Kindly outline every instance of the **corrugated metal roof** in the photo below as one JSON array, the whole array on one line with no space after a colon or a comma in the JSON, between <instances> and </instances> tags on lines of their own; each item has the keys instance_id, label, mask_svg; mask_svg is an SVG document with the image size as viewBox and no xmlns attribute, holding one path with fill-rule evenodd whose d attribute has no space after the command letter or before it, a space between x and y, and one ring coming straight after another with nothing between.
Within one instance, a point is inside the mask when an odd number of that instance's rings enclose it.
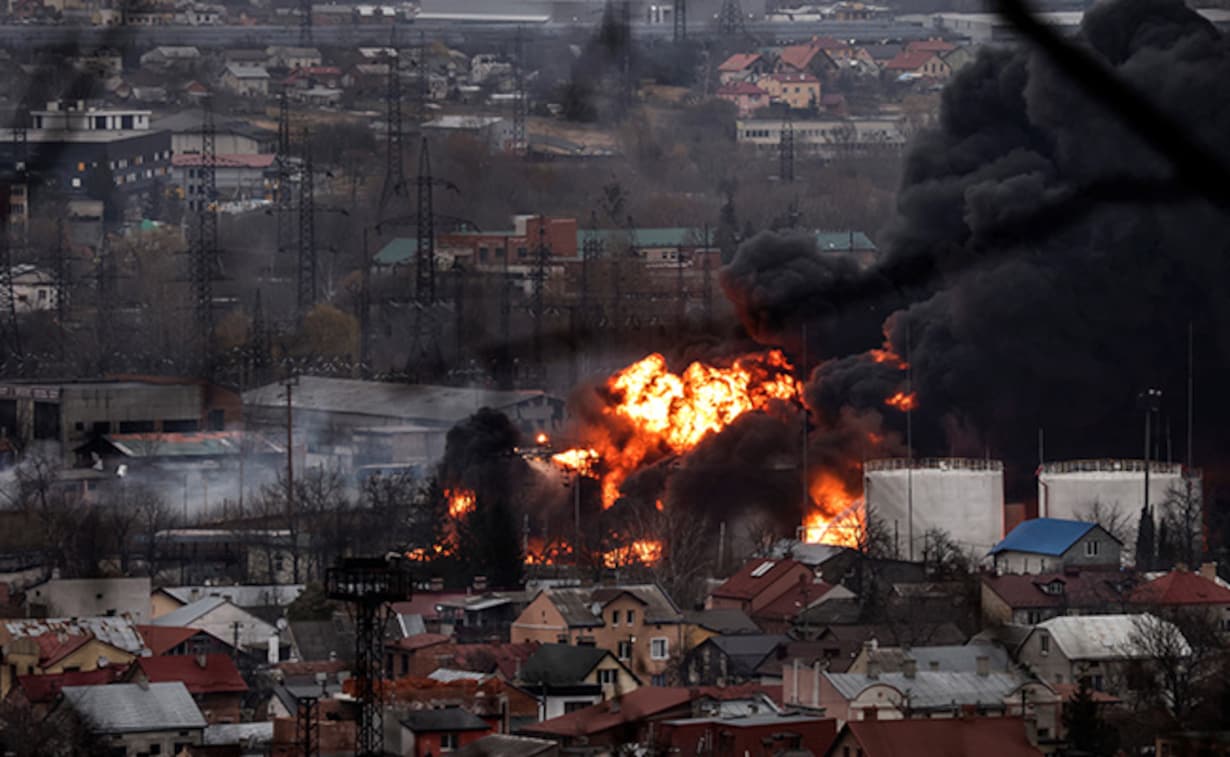
<instances>
[{"instance_id":1,"label":"corrugated metal roof","mask_svg":"<svg viewBox=\"0 0 1230 757\"><path fill-rule=\"evenodd\" d=\"M110 434L102 437L122 454L132 458L165 457L236 456L242 454L283 454L282 448L258 434L240 431L213 431L215 432Z\"/></svg>"},{"instance_id":2,"label":"corrugated metal roof","mask_svg":"<svg viewBox=\"0 0 1230 757\"><path fill-rule=\"evenodd\" d=\"M65 633L69 635L79 635L92 636L105 643L133 654L139 654L144 646L144 642L137 631L135 625L127 617L99 617L9 620L4 623L4 628L12 638L31 638L49 634Z\"/></svg>"},{"instance_id":3,"label":"corrugated metal roof","mask_svg":"<svg viewBox=\"0 0 1230 757\"><path fill-rule=\"evenodd\" d=\"M1016 551L1055 556L1061 555L1097 525L1096 523L1054 518L1035 518L1021 523L1008 534L1005 538L992 548L989 554L996 554L1006 551Z\"/></svg>"},{"instance_id":4,"label":"corrugated metal roof","mask_svg":"<svg viewBox=\"0 0 1230 757\"><path fill-rule=\"evenodd\" d=\"M824 673L835 689L847 700L853 699L868 688L877 685L888 685L909 696L910 707L919 708L942 707L955 705L1002 705L1006 697L1031 680L1017 674L997 672L982 676L975 673L919 670L912 679L901 673L884 673L875 678L855 673Z\"/></svg>"},{"instance_id":5,"label":"corrugated metal roof","mask_svg":"<svg viewBox=\"0 0 1230 757\"><path fill-rule=\"evenodd\" d=\"M86 717L95 732L106 733L202 729L206 726L205 720L183 683L179 682L144 684L111 684L103 686L63 687L63 695L75 711Z\"/></svg>"},{"instance_id":6,"label":"corrugated metal roof","mask_svg":"<svg viewBox=\"0 0 1230 757\"><path fill-rule=\"evenodd\" d=\"M988 657L991 671L1008 672L1011 668L1011 661L1006 651L1002 647L991 644L969 644L963 645L928 646L907 648L897 647L880 647L868 657L880 663L883 672L900 672L903 661L907 658L914 659L918 671L977 672L977 657Z\"/></svg>"},{"instance_id":7,"label":"corrugated metal roof","mask_svg":"<svg viewBox=\"0 0 1230 757\"><path fill-rule=\"evenodd\" d=\"M251 585L229 586L188 586L164 587L162 590L186 605L206 597L224 597L239 607L260 607L289 605L304 591L305 586L301 584L294 585Z\"/></svg>"},{"instance_id":8,"label":"corrugated metal roof","mask_svg":"<svg viewBox=\"0 0 1230 757\"><path fill-rule=\"evenodd\" d=\"M263 722L216 724L207 726L204 732L204 744L208 746L219 746L242 745L253 742L260 744L271 744L273 740L273 731L274 725L273 721Z\"/></svg>"},{"instance_id":9,"label":"corrugated metal roof","mask_svg":"<svg viewBox=\"0 0 1230 757\"><path fill-rule=\"evenodd\" d=\"M1174 634L1181 649L1191 651L1177 626L1147 613L1139 614L1064 616L1052 618L1037 625L1033 633L1048 632L1068 660L1102 659L1107 660L1144 657L1150 655L1140 642L1141 633L1152 638L1156 633Z\"/></svg>"},{"instance_id":10,"label":"corrugated metal roof","mask_svg":"<svg viewBox=\"0 0 1230 757\"><path fill-rule=\"evenodd\" d=\"M150 625L178 627L189 627L201 617L228 602L226 598L213 596L200 599L150 621Z\"/></svg>"}]
</instances>

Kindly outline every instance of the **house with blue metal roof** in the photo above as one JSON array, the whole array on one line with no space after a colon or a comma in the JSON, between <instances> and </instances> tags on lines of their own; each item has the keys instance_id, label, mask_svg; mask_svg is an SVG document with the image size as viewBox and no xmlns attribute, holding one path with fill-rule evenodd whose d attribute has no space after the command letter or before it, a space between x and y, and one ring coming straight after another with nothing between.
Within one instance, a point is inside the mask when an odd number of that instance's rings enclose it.
<instances>
[{"instance_id":1,"label":"house with blue metal roof","mask_svg":"<svg viewBox=\"0 0 1230 757\"><path fill-rule=\"evenodd\" d=\"M1022 522L991 550L989 555L992 559L997 573L1035 574L1059 571L1071 567L1102 567L1119 568L1123 543L1096 523L1053 518L1037 518Z\"/></svg>"}]
</instances>

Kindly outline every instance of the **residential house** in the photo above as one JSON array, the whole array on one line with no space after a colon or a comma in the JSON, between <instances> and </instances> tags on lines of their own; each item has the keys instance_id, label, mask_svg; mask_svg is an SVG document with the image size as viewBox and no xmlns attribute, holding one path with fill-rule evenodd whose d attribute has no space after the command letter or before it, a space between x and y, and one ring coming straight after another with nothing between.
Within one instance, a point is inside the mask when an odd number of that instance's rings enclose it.
<instances>
[{"instance_id":1,"label":"residential house","mask_svg":"<svg viewBox=\"0 0 1230 757\"><path fill-rule=\"evenodd\" d=\"M406 676L426 677L436 670L447 665L452 660L451 652L454 646L450 637L439 634L421 633L385 643L385 665L386 675L390 677Z\"/></svg>"},{"instance_id":2,"label":"residential house","mask_svg":"<svg viewBox=\"0 0 1230 757\"><path fill-rule=\"evenodd\" d=\"M996 573L1035 574L1061 571L1069 567L1087 568L1096 567L1119 569L1122 545L1119 540L1096 523L1052 518L1035 518L1021 523L989 551Z\"/></svg>"},{"instance_id":3,"label":"residential house","mask_svg":"<svg viewBox=\"0 0 1230 757\"><path fill-rule=\"evenodd\" d=\"M153 656L195 656L205 654L222 654L233 656L245 654L226 641L215 636L207 631L195 628L162 626L138 625L137 630L144 641L146 650Z\"/></svg>"},{"instance_id":4,"label":"residential house","mask_svg":"<svg viewBox=\"0 0 1230 757\"><path fill-rule=\"evenodd\" d=\"M276 638L279 632L274 625L238 607L223 597L206 597L152 620L149 625L167 627L185 627L203 630L221 639L232 639L241 649L267 649L271 637Z\"/></svg>"},{"instance_id":5,"label":"residential house","mask_svg":"<svg viewBox=\"0 0 1230 757\"><path fill-rule=\"evenodd\" d=\"M1040 737L1055 734L1061 723L1061 697L1045 683L1019 673L992 673L985 659L976 673L917 670L909 660L901 673L881 673L872 666L866 674L820 672L818 702L826 714L841 723L856 721L922 718L954 718L969 710L984 715L1007 716L1031 716L1036 718ZM799 701L811 700L813 678L805 675L800 681Z\"/></svg>"},{"instance_id":6,"label":"residential house","mask_svg":"<svg viewBox=\"0 0 1230 757\"><path fill-rule=\"evenodd\" d=\"M527 605L511 626L510 638L513 643L536 641L541 643L588 644L610 651L639 677L662 686L671 657L682 649L686 624L683 614L659 586L652 584L641 584L580 589L548 589L541 592Z\"/></svg>"},{"instance_id":7,"label":"residential house","mask_svg":"<svg viewBox=\"0 0 1230 757\"><path fill-rule=\"evenodd\" d=\"M790 558L776 559L757 558L747 562L734 574L710 593L706 601L706 607L712 609L739 609L751 616L786 593L815 580L811 568Z\"/></svg>"},{"instance_id":8,"label":"residential house","mask_svg":"<svg viewBox=\"0 0 1230 757\"><path fill-rule=\"evenodd\" d=\"M1049 618L1070 614L1084 614L1100 612L1120 612L1127 606L1130 593L1136 583L1135 575L1116 571L1095 570L1085 571L1069 568L1061 572L1026 575L1013 574L994 576L983 576L981 588L981 613L984 625L999 625L1003 624L1034 625Z\"/></svg>"},{"instance_id":9,"label":"residential house","mask_svg":"<svg viewBox=\"0 0 1230 757\"><path fill-rule=\"evenodd\" d=\"M1011 672L1013 663L1008 652L1001 646L989 644L974 644L911 647L893 646L881 646L874 642L866 642L845 673L865 673L874 665L883 673L898 673L905 669L908 662L920 671L977 672L982 663L980 659L985 658L991 672Z\"/></svg>"},{"instance_id":10,"label":"residential house","mask_svg":"<svg viewBox=\"0 0 1230 757\"><path fill-rule=\"evenodd\" d=\"M975 48L971 46L962 46L940 54L942 59L953 74L972 63L977 58L977 52Z\"/></svg>"},{"instance_id":11,"label":"residential house","mask_svg":"<svg viewBox=\"0 0 1230 757\"><path fill-rule=\"evenodd\" d=\"M744 634L729 636L716 636L709 638L687 653L682 662L688 685L729 685L757 680L757 669L767 658L783 653L789 637L777 634Z\"/></svg>"},{"instance_id":12,"label":"residential house","mask_svg":"<svg viewBox=\"0 0 1230 757\"><path fill-rule=\"evenodd\" d=\"M422 128L428 134L447 138L454 135L460 135L470 138L490 151L501 151L511 149L513 137L513 125L509 119L487 115L461 115L452 114L439 116L422 124Z\"/></svg>"},{"instance_id":13,"label":"residential house","mask_svg":"<svg viewBox=\"0 0 1230 757\"><path fill-rule=\"evenodd\" d=\"M518 686L538 697L540 708L540 720L547 720L583 707L636 690L642 683L629 668L609 651L591 646L571 646L564 644L543 644L525 661L518 678Z\"/></svg>"},{"instance_id":14,"label":"residential house","mask_svg":"<svg viewBox=\"0 0 1230 757\"><path fill-rule=\"evenodd\" d=\"M342 86L343 78L341 69L334 66L312 66L293 69L283 82L284 86L299 89L308 89L316 87L335 88Z\"/></svg>"},{"instance_id":15,"label":"residential house","mask_svg":"<svg viewBox=\"0 0 1230 757\"><path fill-rule=\"evenodd\" d=\"M234 94L247 97L264 97L268 95L269 74L264 65L231 63L226 65L221 80L222 86Z\"/></svg>"},{"instance_id":16,"label":"residential house","mask_svg":"<svg viewBox=\"0 0 1230 757\"><path fill-rule=\"evenodd\" d=\"M243 698L248 689L235 663L230 656L223 654L201 654L194 656L141 657L137 659L130 673L130 682L140 684L171 682L182 681L208 723L235 723L240 721Z\"/></svg>"},{"instance_id":17,"label":"residential house","mask_svg":"<svg viewBox=\"0 0 1230 757\"><path fill-rule=\"evenodd\" d=\"M937 80L947 79L952 73L951 69L939 53L923 50L912 51L907 49L885 63L883 70L888 74L893 75L900 79L914 79L923 78Z\"/></svg>"},{"instance_id":18,"label":"residential house","mask_svg":"<svg viewBox=\"0 0 1230 757\"><path fill-rule=\"evenodd\" d=\"M239 755L239 757L263 757L274 754L275 738L275 723L271 721L256 722L212 724L206 726L203 736L204 754L210 757L217 754ZM194 752L190 757L196 757Z\"/></svg>"},{"instance_id":19,"label":"residential house","mask_svg":"<svg viewBox=\"0 0 1230 757\"><path fill-rule=\"evenodd\" d=\"M5 620L0 636L0 647L3 651L3 658L0 662L0 698L5 697L19 675L41 675L94 670L103 667L128 665L142 651L143 643L129 620L118 617L98 618L64 618L41 620Z\"/></svg>"},{"instance_id":20,"label":"residential house","mask_svg":"<svg viewBox=\"0 0 1230 757\"><path fill-rule=\"evenodd\" d=\"M963 717L951 719L869 720L852 721L845 724L823 757L904 757L950 757L954 755L994 755L998 757L1042 757L1042 753L1031 739L1032 726L1022 717L984 718L980 717Z\"/></svg>"},{"instance_id":21,"label":"residential house","mask_svg":"<svg viewBox=\"0 0 1230 757\"><path fill-rule=\"evenodd\" d=\"M323 65L323 58L321 53L318 49L310 47L275 46L266 48L266 65L272 68L284 69L288 71L318 67Z\"/></svg>"},{"instance_id":22,"label":"residential house","mask_svg":"<svg viewBox=\"0 0 1230 757\"><path fill-rule=\"evenodd\" d=\"M803 625L808 623L805 614L818 606L835 599L850 599L854 595L842 586L833 586L817 579L800 581L797 585L788 589L768 603L761 606L752 612L752 620L766 633L789 633L803 616Z\"/></svg>"},{"instance_id":23,"label":"residential house","mask_svg":"<svg viewBox=\"0 0 1230 757\"><path fill-rule=\"evenodd\" d=\"M822 650L826 670L845 673L867 643L897 645L907 645L913 648L924 646L951 646L965 643L967 636L951 623L908 623L885 625L870 625L852 623L830 625L820 630L815 636L815 640Z\"/></svg>"},{"instance_id":24,"label":"residential house","mask_svg":"<svg viewBox=\"0 0 1230 757\"><path fill-rule=\"evenodd\" d=\"M127 683L99 686L67 686L63 688L61 704L48 716L54 720L62 708L75 714L87 724L97 743L107 746L115 757L136 757L155 754L180 755L187 747L201 745L206 722L184 684L179 682L145 684Z\"/></svg>"},{"instance_id":25,"label":"residential house","mask_svg":"<svg viewBox=\"0 0 1230 757\"><path fill-rule=\"evenodd\" d=\"M758 634L762 631L741 609L731 608L713 608L709 609L685 611L684 615L687 626L685 648L690 650L709 638L719 635Z\"/></svg>"},{"instance_id":26,"label":"residential house","mask_svg":"<svg viewBox=\"0 0 1230 757\"><path fill-rule=\"evenodd\" d=\"M768 93L771 102L785 103L790 109L805 110L816 110L821 106L821 81L810 73L781 72L762 76L755 84Z\"/></svg>"},{"instance_id":27,"label":"residential house","mask_svg":"<svg viewBox=\"0 0 1230 757\"><path fill-rule=\"evenodd\" d=\"M1146 613L1134 614L1072 616L1054 617L1036 625L1016 652L1020 664L1027 667L1041 680L1055 684L1074 683L1086 678L1093 689L1126 699L1132 690L1131 671L1133 664L1150 658L1151 652L1145 641L1154 634L1174 634L1182 647L1187 645L1181 634L1171 623Z\"/></svg>"},{"instance_id":28,"label":"residential house","mask_svg":"<svg viewBox=\"0 0 1230 757\"><path fill-rule=\"evenodd\" d=\"M180 68L186 69L196 65L201 61L201 54L198 48L193 46L158 46L141 55L139 59L140 67L145 68L157 67L165 69Z\"/></svg>"},{"instance_id":29,"label":"residential house","mask_svg":"<svg viewBox=\"0 0 1230 757\"><path fill-rule=\"evenodd\" d=\"M401 754L416 757L426 757L446 752L452 752L469 745L492 733L492 727L479 717L460 707L415 710L401 718Z\"/></svg>"},{"instance_id":30,"label":"residential house","mask_svg":"<svg viewBox=\"0 0 1230 757\"><path fill-rule=\"evenodd\" d=\"M426 633L433 633L451 637L453 629L444 624L440 613L444 602L450 600L463 600L471 595L464 592L446 592L442 590L443 582L441 581L429 591L416 591L410 599L392 603L391 608L397 623L397 630L402 637Z\"/></svg>"},{"instance_id":31,"label":"residential house","mask_svg":"<svg viewBox=\"0 0 1230 757\"><path fill-rule=\"evenodd\" d=\"M767 92L756 85L745 81L734 81L718 88L716 94L718 98L732 103L735 107L739 116L744 117L750 116L753 112L770 104L769 96Z\"/></svg>"},{"instance_id":32,"label":"residential house","mask_svg":"<svg viewBox=\"0 0 1230 757\"><path fill-rule=\"evenodd\" d=\"M1223 634L1230 633L1230 589L1216 582L1216 563L1205 563L1200 572L1195 573L1179 568L1135 588L1129 599L1134 607L1155 612L1165 617L1176 615L1202 615Z\"/></svg>"},{"instance_id":33,"label":"residential house","mask_svg":"<svg viewBox=\"0 0 1230 757\"><path fill-rule=\"evenodd\" d=\"M768 72L770 67L767 61L759 53L735 53L718 66L719 81L723 85L739 82L753 82L762 75Z\"/></svg>"},{"instance_id":34,"label":"residential house","mask_svg":"<svg viewBox=\"0 0 1230 757\"><path fill-rule=\"evenodd\" d=\"M150 581L148 577L130 578L53 579L26 590L26 609L32 617L97 617L124 616L137 623L142 623L149 616L150 606L149 601Z\"/></svg>"},{"instance_id":35,"label":"residential house","mask_svg":"<svg viewBox=\"0 0 1230 757\"><path fill-rule=\"evenodd\" d=\"M847 44L828 38L814 38L806 43L785 46L781 49L776 66L777 72L800 73L808 73L819 79L823 79L838 67L829 53L830 50L846 48Z\"/></svg>"},{"instance_id":36,"label":"residential house","mask_svg":"<svg viewBox=\"0 0 1230 757\"><path fill-rule=\"evenodd\" d=\"M534 696L496 675L457 670L439 669L427 678L406 677L398 678L387 687L385 700L389 708L386 718L391 722L405 715L420 711L448 708L460 708L482 720L490 730L504 734L539 720L539 702ZM402 752L409 746L403 732ZM389 743L387 747L397 752L397 744Z\"/></svg>"},{"instance_id":37,"label":"residential house","mask_svg":"<svg viewBox=\"0 0 1230 757\"><path fill-rule=\"evenodd\" d=\"M52 271L32 264L19 264L11 267L11 277L14 301L13 306L16 313L23 314L41 311L51 311L56 309L58 289L55 276Z\"/></svg>"},{"instance_id":38,"label":"residential house","mask_svg":"<svg viewBox=\"0 0 1230 757\"><path fill-rule=\"evenodd\" d=\"M261 614L282 614L285 607L291 604L304 590L304 584L246 584L242 585L196 585L160 587L150 595L151 617L156 618L206 597L224 597L239 607L250 611L259 610Z\"/></svg>"},{"instance_id":39,"label":"residential house","mask_svg":"<svg viewBox=\"0 0 1230 757\"><path fill-rule=\"evenodd\" d=\"M4 702L30 707L35 715L41 719L57 702L64 686L83 686L102 685L123 682L128 674L128 665L109 665L87 671L77 671L53 674L17 675L15 684L6 697Z\"/></svg>"},{"instance_id":40,"label":"residential house","mask_svg":"<svg viewBox=\"0 0 1230 757\"><path fill-rule=\"evenodd\" d=\"M928 39L926 40L913 40L906 43L905 50L908 52L929 52L939 54L944 54L956 49L957 44L941 39Z\"/></svg>"},{"instance_id":41,"label":"residential house","mask_svg":"<svg viewBox=\"0 0 1230 757\"><path fill-rule=\"evenodd\" d=\"M658 754L698 754L698 745L713 745L709 754L740 755L767 754L819 754L829 746L836 737L836 724L834 720L813 715L786 713L763 713L728 718L714 717L700 717L665 720L658 723L654 733Z\"/></svg>"},{"instance_id":42,"label":"residential house","mask_svg":"<svg viewBox=\"0 0 1230 757\"><path fill-rule=\"evenodd\" d=\"M511 625L525 608L531 598L524 592L489 592L440 600L436 606L442 629L449 633L460 642L497 641L509 641Z\"/></svg>"},{"instance_id":43,"label":"residential house","mask_svg":"<svg viewBox=\"0 0 1230 757\"><path fill-rule=\"evenodd\" d=\"M455 752L453 757L560 757L561 749L558 741L505 734L490 734Z\"/></svg>"},{"instance_id":44,"label":"residential house","mask_svg":"<svg viewBox=\"0 0 1230 757\"><path fill-rule=\"evenodd\" d=\"M301 621L289 621L288 628L293 659L305 662L352 661L355 649L355 628L351 616L343 612L335 612L332 618L319 620Z\"/></svg>"}]
</instances>

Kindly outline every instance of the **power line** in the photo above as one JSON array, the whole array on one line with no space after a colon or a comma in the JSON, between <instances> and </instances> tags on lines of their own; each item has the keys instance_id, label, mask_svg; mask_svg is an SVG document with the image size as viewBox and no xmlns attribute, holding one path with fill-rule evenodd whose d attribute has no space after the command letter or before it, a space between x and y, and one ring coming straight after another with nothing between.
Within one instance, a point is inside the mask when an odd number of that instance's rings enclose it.
<instances>
[{"instance_id":1,"label":"power line","mask_svg":"<svg viewBox=\"0 0 1230 757\"><path fill-rule=\"evenodd\" d=\"M318 296L317 263L317 252L315 238L314 163L309 129L305 128L302 133L302 165L300 173L298 214L299 226L297 272L297 306L300 316L304 315L316 304Z\"/></svg>"},{"instance_id":2,"label":"power line","mask_svg":"<svg viewBox=\"0 0 1230 757\"><path fill-rule=\"evenodd\" d=\"M190 280L192 289L193 317L201 364L208 373L211 361L211 344L213 328L213 274L218 252L218 233L216 168L216 133L212 100L208 98L203 102L201 137L200 165L198 169L196 212L197 231L189 252Z\"/></svg>"}]
</instances>

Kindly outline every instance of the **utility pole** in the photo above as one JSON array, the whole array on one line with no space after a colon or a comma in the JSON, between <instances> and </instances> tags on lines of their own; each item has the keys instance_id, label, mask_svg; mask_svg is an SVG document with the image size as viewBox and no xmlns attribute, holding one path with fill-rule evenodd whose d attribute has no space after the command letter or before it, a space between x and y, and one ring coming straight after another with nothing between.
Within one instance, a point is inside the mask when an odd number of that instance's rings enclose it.
<instances>
[{"instance_id":1,"label":"utility pole","mask_svg":"<svg viewBox=\"0 0 1230 757\"><path fill-rule=\"evenodd\" d=\"M218 233L216 168L216 135L212 100L208 97L203 104L200 163L197 184L198 188L196 213L197 231L189 252L194 318L201 364L207 376L212 369L213 293L213 275L218 252Z\"/></svg>"},{"instance_id":2,"label":"utility pole","mask_svg":"<svg viewBox=\"0 0 1230 757\"><path fill-rule=\"evenodd\" d=\"M313 42L312 0L299 0L300 26L300 30L299 41L301 46L310 46Z\"/></svg>"},{"instance_id":3,"label":"utility pole","mask_svg":"<svg viewBox=\"0 0 1230 757\"><path fill-rule=\"evenodd\" d=\"M360 378L369 379L371 374L370 353L371 325L370 321L371 297L370 293L371 279L371 252L369 246L369 227L364 227L362 234L362 257L363 267L361 275L361 289L359 299L360 347Z\"/></svg>"},{"instance_id":4,"label":"utility pole","mask_svg":"<svg viewBox=\"0 0 1230 757\"><path fill-rule=\"evenodd\" d=\"M305 128L302 134L302 160L298 212L299 229L297 271L297 308L301 318L316 304L318 295L317 264L317 253L315 239L314 164L309 131Z\"/></svg>"},{"instance_id":5,"label":"utility pole","mask_svg":"<svg viewBox=\"0 0 1230 757\"><path fill-rule=\"evenodd\" d=\"M298 530L294 525L296 509L295 500L294 471L293 400L293 388L298 381L298 376L293 373L283 382L286 393L286 466L287 474L286 497L286 510L287 524L290 530L292 539L298 540ZM292 544L293 554L292 565L295 583L299 582L298 544Z\"/></svg>"},{"instance_id":6,"label":"utility pole","mask_svg":"<svg viewBox=\"0 0 1230 757\"><path fill-rule=\"evenodd\" d=\"M743 19L743 14L739 0L723 0L718 16L718 33L720 37L731 40L744 28Z\"/></svg>"},{"instance_id":7,"label":"utility pole","mask_svg":"<svg viewBox=\"0 0 1230 757\"><path fill-rule=\"evenodd\" d=\"M504 237L503 242L502 267L502 274L500 280L500 299L499 304L501 335L501 353L498 382L501 389L512 389L516 382L516 373L512 359L511 311L510 256L509 237Z\"/></svg>"},{"instance_id":8,"label":"utility pole","mask_svg":"<svg viewBox=\"0 0 1230 757\"><path fill-rule=\"evenodd\" d=\"M433 191L435 183L431 171L429 144L424 136L421 140L419 159L419 170L416 181L417 191L417 224L416 277L415 296L421 308L428 306L436 302L435 281L435 242L434 223L435 219Z\"/></svg>"},{"instance_id":9,"label":"utility pole","mask_svg":"<svg viewBox=\"0 0 1230 757\"><path fill-rule=\"evenodd\" d=\"M687 304L687 294L684 284L684 250L681 243L676 250L676 290L675 294L676 308L676 327L681 334L686 327Z\"/></svg>"},{"instance_id":10,"label":"utility pole","mask_svg":"<svg viewBox=\"0 0 1230 757\"><path fill-rule=\"evenodd\" d=\"M784 183L793 183L795 179L795 144L792 114L788 105L787 110L782 122L779 140L779 180Z\"/></svg>"},{"instance_id":11,"label":"utility pole","mask_svg":"<svg viewBox=\"0 0 1230 757\"><path fill-rule=\"evenodd\" d=\"M687 0L674 0L673 5L673 41L677 44L687 41Z\"/></svg>"},{"instance_id":12,"label":"utility pole","mask_svg":"<svg viewBox=\"0 0 1230 757\"><path fill-rule=\"evenodd\" d=\"M548 219L540 214L538 220L538 243L535 250L534 267L532 277L532 291L531 312L533 320L533 358L540 380L545 379L545 370L543 348L545 305L545 285L548 272L548 265L551 253L547 236Z\"/></svg>"},{"instance_id":13,"label":"utility pole","mask_svg":"<svg viewBox=\"0 0 1230 757\"><path fill-rule=\"evenodd\" d=\"M514 70L515 88L513 106L512 140L511 151L519 157L525 157L528 153L528 140L526 128L526 123L528 104L525 87L523 29L518 25L515 41L515 51Z\"/></svg>"},{"instance_id":14,"label":"utility pole","mask_svg":"<svg viewBox=\"0 0 1230 757\"><path fill-rule=\"evenodd\" d=\"M277 253L280 258L285 259L290 253L293 247L295 238L295 229L292 213L293 192L292 183L292 146L290 132L289 108L287 87L283 85L279 94L279 113L277 133L277 154L276 161L277 183L275 198L275 212L277 224Z\"/></svg>"},{"instance_id":15,"label":"utility pole","mask_svg":"<svg viewBox=\"0 0 1230 757\"><path fill-rule=\"evenodd\" d=\"M384 218L387 213L387 208L393 197L404 193L406 186L404 167L402 101L400 55L397 45L397 28L395 24L391 32L390 51L386 56L388 68L386 87L386 162L384 182L381 195L379 217Z\"/></svg>"}]
</instances>

